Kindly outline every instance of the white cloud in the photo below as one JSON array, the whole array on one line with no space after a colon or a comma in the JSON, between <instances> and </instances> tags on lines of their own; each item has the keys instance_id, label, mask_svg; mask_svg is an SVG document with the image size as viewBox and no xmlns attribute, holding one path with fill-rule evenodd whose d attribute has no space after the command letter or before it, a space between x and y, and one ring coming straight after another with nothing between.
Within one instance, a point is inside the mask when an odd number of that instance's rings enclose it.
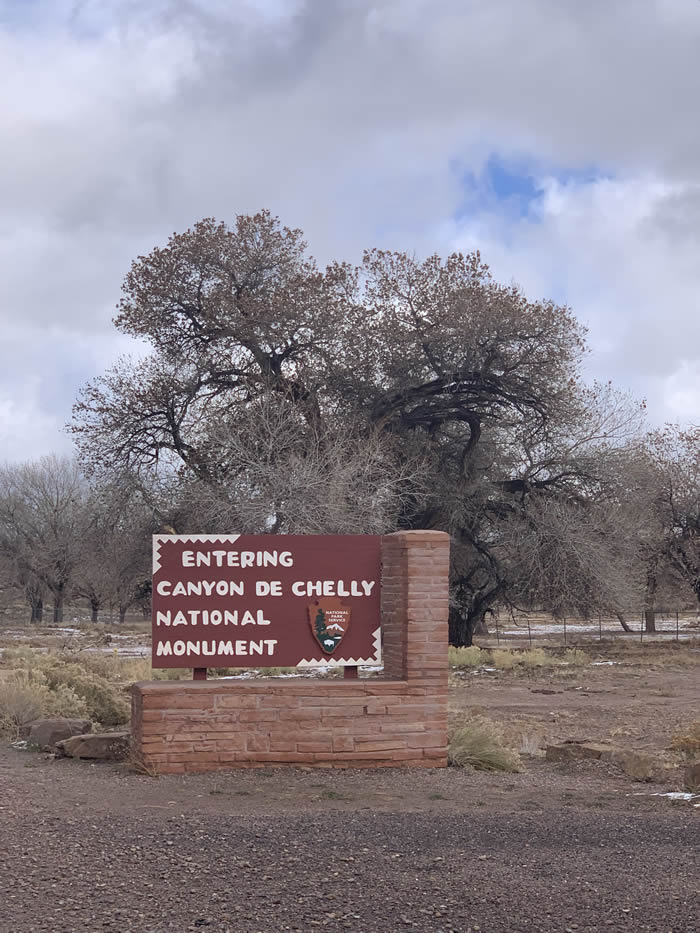
<instances>
[{"instance_id":1,"label":"white cloud","mask_svg":"<svg viewBox=\"0 0 700 933\"><path fill-rule=\"evenodd\" d=\"M700 225L688 223L699 202L697 187L666 182L649 176L617 181L606 179L565 185L553 179L542 179L542 199L533 205L529 216L510 223L494 213L484 213L452 233L454 245L464 249L480 247L499 278L513 277L530 294L548 294L569 305L588 326L592 352L587 370L599 379L610 379L648 399L650 415L655 421L698 419L699 408L693 411L692 400L700 394L700 266L695 259L700 253Z\"/></svg>"},{"instance_id":2,"label":"white cloud","mask_svg":"<svg viewBox=\"0 0 700 933\"><path fill-rule=\"evenodd\" d=\"M444 251L453 241L479 246L503 279L517 278L532 295L565 298L590 324L595 374L617 378L649 397L653 417L693 417L697 368L697 255L700 208L700 123L696 117L700 88L700 3L689 0L357 0L259 0L240 5L217 0L26 0L0 0L0 129L2 218L0 222L0 317L7 340L0 350L0 397L12 400L13 436L20 436L25 412L28 450L33 439L30 410L50 424L65 422L78 384L124 349L109 322L129 260L205 214L225 218L268 206L290 224L302 226L318 259L357 258L365 245ZM453 221L466 196L454 167L478 173L492 152L544 166L539 216L520 219L495 206L474 205L466 222ZM593 168L610 178L566 184L546 176L556 169L560 176ZM38 382L28 409L17 354ZM47 449L59 443L46 428Z\"/></svg>"}]
</instances>

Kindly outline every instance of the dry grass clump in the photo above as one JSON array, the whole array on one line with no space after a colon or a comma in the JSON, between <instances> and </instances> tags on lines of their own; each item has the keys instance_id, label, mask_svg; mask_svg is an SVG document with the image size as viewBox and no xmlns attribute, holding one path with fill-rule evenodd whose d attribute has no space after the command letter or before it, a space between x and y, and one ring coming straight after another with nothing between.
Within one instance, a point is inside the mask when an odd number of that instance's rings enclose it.
<instances>
[{"instance_id":1,"label":"dry grass clump","mask_svg":"<svg viewBox=\"0 0 700 933\"><path fill-rule=\"evenodd\" d=\"M190 668L172 669L153 669L149 658L114 658L115 664L113 679L125 684L129 684L142 681L157 680L171 680L192 679L192 672Z\"/></svg>"},{"instance_id":2,"label":"dry grass clump","mask_svg":"<svg viewBox=\"0 0 700 933\"><path fill-rule=\"evenodd\" d=\"M540 735L532 733L526 733L521 735L518 752L521 756L532 757L540 757L542 754L542 739Z\"/></svg>"},{"instance_id":3,"label":"dry grass clump","mask_svg":"<svg viewBox=\"0 0 700 933\"><path fill-rule=\"evenodd\" d=\"M566 650L564 654L549 652L542 648L538 647L525 650L496 648L491 650L491 664L500 670L512 670L517 669L524 672L532 672L545 669L550 670L570 666L579 667L589 664L590 660L587 654L574 648Z\"/></svg>"},{"instance_id":4,"label":"dry grass clump","mask_svg":"<svg viewBox=\"0 0 700 933\"><path fill-rule=\"evenodd\" d=\"M682 730L673 734L671 742L672 749L685 755L688 759L700 757L700 720L696 720L687 726Z\"/></svg>"},{"instance_id":5,"label":"dry grass clump","mask_svg":"<svg viewBox=\"0 0 700 933\"><path fill-rule=\"evenodd\" d=\"M535 648L529 650L519 651L504 649L493 649L491 653L493 666L501 670L513 670L516 666L527 670L532 670L538 668L555 666L560 662L540 648Z\"/></svg>"},{"instance_id":6,"label":"dry grass clump","mask_svg":"<svg viewBox=\"0 0 700 933\"><path fill-rule=\"evenodd\" d=\"M491 649L492 665L500 670L512 670L515 666L517 658L516 657L516 652L506 649L495 649Z\"/></svg>"},{"instance_id":7,"label":"dry grass clump","mask_svg":"<svg viewBox=\"0 0 700 933\"><path fill-rule=\"evenodd\" d=\"M548 654L541 648L535 648L523 652L516 658L516 663L527 670L546 667L553 667L558 665L558 660Z\"/></svg>"},{"instance_id":8,"label":"dry grass clump","mask_svg":"<svg viewBox=\"0 0 700 933\"><path fill-rule=\"evenodd\" d=\"M482 771L515 773L521 770L521 762L518 753L507 745L502 726L483 716L477 716L459 723L452 731L449 739L448 758L449 764L456 767L468 767Z\"/></svg>"},{"instance_id":9,"label":"dry grass clump","mask_svg":"<svg viewBox=\"0 0 700 933\"><path fill-rule=\"evenodd\" d=\"M474 669L486 665L490 665L492 661L491 653L476 646L468 647L450 647L448 656L450 668L459 669Z\"/></svg>"}]
</instances>

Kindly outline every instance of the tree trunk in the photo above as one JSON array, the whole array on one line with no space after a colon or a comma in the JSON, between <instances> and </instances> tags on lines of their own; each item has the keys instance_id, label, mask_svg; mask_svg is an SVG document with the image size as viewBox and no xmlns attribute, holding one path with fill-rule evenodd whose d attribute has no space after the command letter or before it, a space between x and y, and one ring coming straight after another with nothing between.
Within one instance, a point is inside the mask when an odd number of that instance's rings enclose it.
<instances>
[{"instance_id":1,"label":"tree trunk","mask_svg":"<svg viewBox=\"0 0 700 933\"><path fill-rule=\"evenodd\" d=\"M647 570L644 610L645 632L650 633L655 633L656 598L657 588L657 581L655 568Z\"/></svg>"},{"instance_id":2,"label":"tree trunk","mask_svg":"<svg viewBox=\"0 0 700 933\"><path fill-rule=\"evenodd\" d=\"M64 599L62 594L54 596L53 607L53 622L56 624L63 623L64 617Z\"/></svg>"},{"instance_id":3,"label":"tree trunk","mask_svg":"<svg viewBox=\"0 0 700 933\"><path fill-rule=\"evenodd\" d=\"M120 624L124 624L127 610L128 606L120 605L119 610L119 620Z\"/></svg>"},{"instance_id":4,"label":"tree trunk","mask_svg":"<svg viewBox=\"0 0 700 933\"><path fill-rule=\"evenodd\" d=\"M449 634L449 644L454 647L470 647L473 642L473 636L474 632L467 616L463 614L455 607L450 607L448 620Z\"/></svg>"},{"instance_id":5,"label":"tree trunk","mask_svg":"<svg viewBox=\"0 0 700 933\"><path fill-rule=\"evenodd\" d=\"M31 616L30 621L40 623L43 619L43 600L41 596L31 599L30 603L31 609Z\"/></svg>"},{"instance_id":6,"label":"tree trunk","mask_svg":"<svg viewBox=\"0 0 700 933\"><path fill-rule=\"evenodd\" d=\"M615 613L615 614L622 627L625 632L630 633L632 632L632 628L630 626L626 621L622 613Z\"/></svg>"},{"instance_id":7,"label":"tree trunk","mask_svg":"<svg viewBox=\"0 0 700 933\"><path fill-rule=\"evenodd\" d=\"M91 622L98 623L98 615L100 607L100 600L90 599L91 613Z\"/></svg>"},{"instance_id":8,"label":"tree trunk","mask_svg":"<svg viewBox=\"0 0 700 933\"><path fill-rule=\"evenodd\" d=\"M485 613L470 616L462 614L458 609L451 607L449 611L448 621L449 639L449 645L456 647L472 647L474 635L489 635L485 619Z\"/></svg>"}]
</instances>

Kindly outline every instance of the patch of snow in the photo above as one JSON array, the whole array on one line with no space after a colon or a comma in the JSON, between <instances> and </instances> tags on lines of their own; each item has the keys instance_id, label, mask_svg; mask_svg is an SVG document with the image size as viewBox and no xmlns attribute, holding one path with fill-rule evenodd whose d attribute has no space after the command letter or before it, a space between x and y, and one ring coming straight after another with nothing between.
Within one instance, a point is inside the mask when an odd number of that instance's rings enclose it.
<instances>
[{"instance_id":1,"label":"patch of snow","mask_svg":"<svg viewBox=\"0 0 700 933\"><path fill-rule=\"evenodd\" d=\"M663 797L674 800L680 800L689 801L700 798L700 794L688 792L667 792L663 793L657 792L653 793L635 792L633 796L654 796ZM700 807L700 804L694 805Z\"/></svg>"},{"instance_id":2,"label":"patch of snow","mask_svg":"<svg viewBox=\"0 0 700 933\"><path fill-rule=\"evenodd\" d=\"M234 675L225 675L215 679L248 679L259 675L261 671L255 670L250 670Z\"/></svg>"},{"instance_id":3,"label":"patch of snow","mask_svg":"<svg viewBox=\"0 0 700 933\"><path fill-rule=\"evenodd\" d=\"M604 666L617 665L622 663L618 661L609 660L605 661L598 661L592 662L592 666Z\"/></svg>"},{"instance_id":4,"label":"patch of snow","mask_svg":"<svg viewBox=\"0 0 700 933\"><path fill-rule=\"evenodd\" d=\"M28 740L17 740L10 743L12 748L19 750L28 750Z\"/></svg>"},{"instance_id":5,"label":"patch of snow","mask_svg":"<svg viewBox=\"0 0 700 933\"><path fill-rule=\"evenodd\" d=\"M692 800L700 797L700 794L695 794L688 792L668 792L666 793L660 793L650 794L650 796L657 796L666 797L670 799L688 800Z\"/></svg>"},{"instance_id":6,"label":"patch of snow","mask_svg":"<svg viewBox=\"0 0 700 933\"><path fill-rule=\"evenodd\" d=\"M566 620L566 632L568 636L583 635L597 635L601 632L623 636L624 632L617 620L607 619L600 623L596 620ZM507 628L499 628L501 635L515 637L527 637L529 632L532 636L551 635L564 636L565 628L564 623L540 622L532 621L528 629L527 622L515 623ZM644 633L644 638L653 639L655 635L675 634L677 625L675 616L656 618L656 633ZM690 638L692 633L686 629L694 627L695 623L686 619L679 619L678 626L680 640ZM632 622L635 630L630 635L640 635L639 622Z\"/></svg>"}]
</instances>

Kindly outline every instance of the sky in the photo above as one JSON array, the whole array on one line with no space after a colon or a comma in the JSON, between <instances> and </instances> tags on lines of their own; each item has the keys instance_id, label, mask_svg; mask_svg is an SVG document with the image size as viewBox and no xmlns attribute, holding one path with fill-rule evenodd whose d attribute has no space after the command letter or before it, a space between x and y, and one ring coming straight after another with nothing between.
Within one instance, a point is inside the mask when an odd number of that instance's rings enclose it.
<instances>
[{"instance_id":1,"label":"sky","mask_svg":"<svg viewBox=\"0 0 700 933\"><path fill-rule=\"evenodd\" d=\"M500 282L518 282L530 299L549 298L570 306L590 331L586 378L607 380L647 401L650 423L700 424L700 0L238 0L0 0L0 460L17 461L72 449L65 428L78 389L124 354L141 350L113 328L112 317L130 261L206 215L225 221L268 207L287 226L302 228L317 261L359 261L363 248L375 246L424 254L478 249Z\"/></svg>"}]
</instances>

